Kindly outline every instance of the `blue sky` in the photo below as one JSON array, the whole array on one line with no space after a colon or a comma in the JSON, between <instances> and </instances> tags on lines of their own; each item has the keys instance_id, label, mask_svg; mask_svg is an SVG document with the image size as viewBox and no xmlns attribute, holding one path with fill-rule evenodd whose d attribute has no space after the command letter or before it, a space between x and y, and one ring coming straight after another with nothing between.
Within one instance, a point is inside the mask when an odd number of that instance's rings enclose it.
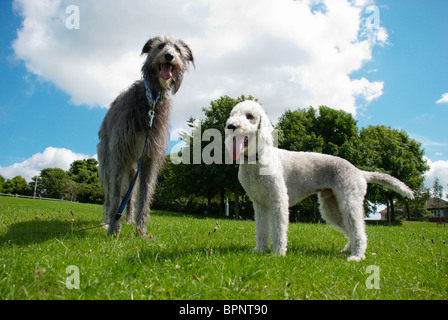
<instances>
[{"instance_id":1,"label":"blue sky","mask_svg":"<svg viewBox=\"0 0 448 320\"><path fill-rule=\"evenodd\" d=\"M118 93L140 77L140 49L150 36L165 33L184 39L191 46L197 65L185 77L183 86L175 97L171 127L173 135L184 127L189 116L200 117L202 108L221 95L237 96L250 93L262 102L274 123L286 108L326 105L352 112L361 127L380 124L404 130L413 138L423 143L431 169L427 176L427 185L431 185L434 178L439 177L447 193L448 175L448 96L445 103L442 96L448 92L448 2L444 0L419 1L415 0L371 1L319 0L297 1L292 9L290 1L276 1L275 9L270 1L244 1L245 6L236 1L207 3L202 1L134 1L133 5L123 5L122 1L54 0L37 0L0 1L0 174L9 179L18 174L28 178L45 167L58 165L67 169L67 165L76 158L90 157L96 155L97 132L109 104ZM379 27L367 41L361 35L369 4L379 9ZM72 3L80 8L80 30L70 30L66 28L67 8ZM321 8L319 12L311 14L311 8Z\"/></svg>"}]
</instances>

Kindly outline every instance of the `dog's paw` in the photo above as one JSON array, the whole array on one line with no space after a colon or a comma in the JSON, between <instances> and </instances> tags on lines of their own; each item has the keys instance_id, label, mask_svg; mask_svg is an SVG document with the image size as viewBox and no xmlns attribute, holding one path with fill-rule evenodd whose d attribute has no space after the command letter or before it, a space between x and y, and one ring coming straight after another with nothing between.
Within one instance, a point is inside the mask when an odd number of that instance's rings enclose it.
<instances>
[{"instance_id":1,"label":"dog's paw","mask_svg":"<svg viewBox=\"0 0 448 320\"><path fill-rule=\"evenodd\" d=\"M121 229L121 226L119 222L113 222L109 224L108 232L107 233L108 235L119 234Z\"/></svg>"},{"instance_id":2,"label":"dog's paw","mask_svg":"<svg viewBox=\"0 0 448 320\"><path fill-rule=\"evenodd\" d=\"M146 236L147 232L146 226L142 227L141 226L139 227L137 226L134 232L137 235Z\"/></svg>"},{"instance_id":3,"label":"dog's paw","mask_svg":"<svg viewBox=\"0 0 448 320\"><path fill-rule=\"evenodd\" d=\"M272 250L275 255L282 256L286 256L287 248L285 247L276 247L274 246Z\"/></svg>"},{"instance_id":4,"label":"dog's paw","mask_svg":"<svg viewBox=\"0 0 448 320\"><path fill-rule=\"evenodd\" d=\"M274 254L280 256L286 256L286 252L287 250L285 249L283 250L274 251Z\"/></svg>"},{"instance_id":5,"label":"dog's paw","mask_svg":"<svg viewBox=\"0 0 448 320\"><path fill-rule=\"evenodd\" d=\"M267 250L267 248L261 246L258 246L254 247L252 251L255 253L265 253Z\"/></svg>"},{"instance_id":6,"label":"dog's paw","mask_svg":"<svg viewBox=\"0 0 448 320\"><path fill-rule=\"evenodd\" d=\"M363 255L361 256L351 256L346 260L349 262L360 262L360 261L365 259L365 256Z\"/></svg>"}]
</instances>

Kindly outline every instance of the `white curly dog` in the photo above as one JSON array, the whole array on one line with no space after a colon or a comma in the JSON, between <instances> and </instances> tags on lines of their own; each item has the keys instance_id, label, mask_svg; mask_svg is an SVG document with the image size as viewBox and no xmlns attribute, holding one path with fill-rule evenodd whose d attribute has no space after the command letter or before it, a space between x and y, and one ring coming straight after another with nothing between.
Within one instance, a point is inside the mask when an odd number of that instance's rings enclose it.
<instances>
[{"instance_id":1,"label":"white curly dog","mask_svg":"<svg viewBox=\"0 0 448 320\"><path fill-rule=\"evenodd\" d=\"M349 162L339 157L309 152L293 152L276 148L273 139L273 128L265 111L259 104L253 101L244 101L234 107L226 124L226 147L234 161L241 155L238 178L253 203L255 213L256 243L255 252L266 252L269 246L269 228L272 221L272 251L285 256L287 248L287 233L289 218L289 207L309 196L317 193L322 217L349 240L343 251L352 251L348 261L359 261L365 258L367 239L365 229L363 204L368 182L378 183L391 189L408 198L413 199L413 193L404 183L387 174L359 170Z\"/></svg>"}]
</instances>

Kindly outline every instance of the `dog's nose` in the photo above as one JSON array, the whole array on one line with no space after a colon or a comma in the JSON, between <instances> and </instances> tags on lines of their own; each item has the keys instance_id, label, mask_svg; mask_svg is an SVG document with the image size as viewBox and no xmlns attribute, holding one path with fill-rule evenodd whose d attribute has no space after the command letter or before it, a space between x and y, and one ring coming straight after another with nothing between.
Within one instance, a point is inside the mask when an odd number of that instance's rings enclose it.
<instances>
[{"instance_id":1,"label":"dog's nose","mask_svg":"<svg viewBox=\"0 0 448 320\"><path fill-rule=\"evenodd\" d=\"M166 61L171 62L174 58L174 56L172 54L168 53L166 53L164 57Z\"/></svg>"},{"instance_id":2,"label":"dog's nose","mask_svg":"<svg viewBox=\"0 0 448 320\"><path fill-rule=\"evenodd\" d=\"M237 128L235 125L231 124L230 123L227 127L227 129L234 130L238 129Z\"/></svg>"}]
</instances>

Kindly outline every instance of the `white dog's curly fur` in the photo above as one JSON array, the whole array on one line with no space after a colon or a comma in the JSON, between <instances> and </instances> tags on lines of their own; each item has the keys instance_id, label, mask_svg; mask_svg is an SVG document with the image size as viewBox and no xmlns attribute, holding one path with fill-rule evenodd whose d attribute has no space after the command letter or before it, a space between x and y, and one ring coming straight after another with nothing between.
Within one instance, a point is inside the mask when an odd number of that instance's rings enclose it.
<instances>
[{"instance_id":1,"label":"white dog's curly fur","mask_svg":"<svg viewBox=\"0 0 448 320\"><path fill-rule=\"evenodd\" d=\"M273 128L263 108L255 101L244 101L234 107L226 124L226 146L232 158L236 161L242 153L246 161L240 158L239 180L253 203L255 213L256 239L255 252L265 252L269 246L269 226L272 221L272 251L285 256L287 248L287 233L289 218L289 207L309 196L317 193L322 217L349 240L343 251L352 251L348 261L359 261L365 258L367 239L365 229L363 204L368 182L374 182L385 186L413 200L413 192L403 183L389 174L361 171L344 159L329 155L306 152L293 152L276 148L273 142Z\"/></svg>"}]
</instances>

